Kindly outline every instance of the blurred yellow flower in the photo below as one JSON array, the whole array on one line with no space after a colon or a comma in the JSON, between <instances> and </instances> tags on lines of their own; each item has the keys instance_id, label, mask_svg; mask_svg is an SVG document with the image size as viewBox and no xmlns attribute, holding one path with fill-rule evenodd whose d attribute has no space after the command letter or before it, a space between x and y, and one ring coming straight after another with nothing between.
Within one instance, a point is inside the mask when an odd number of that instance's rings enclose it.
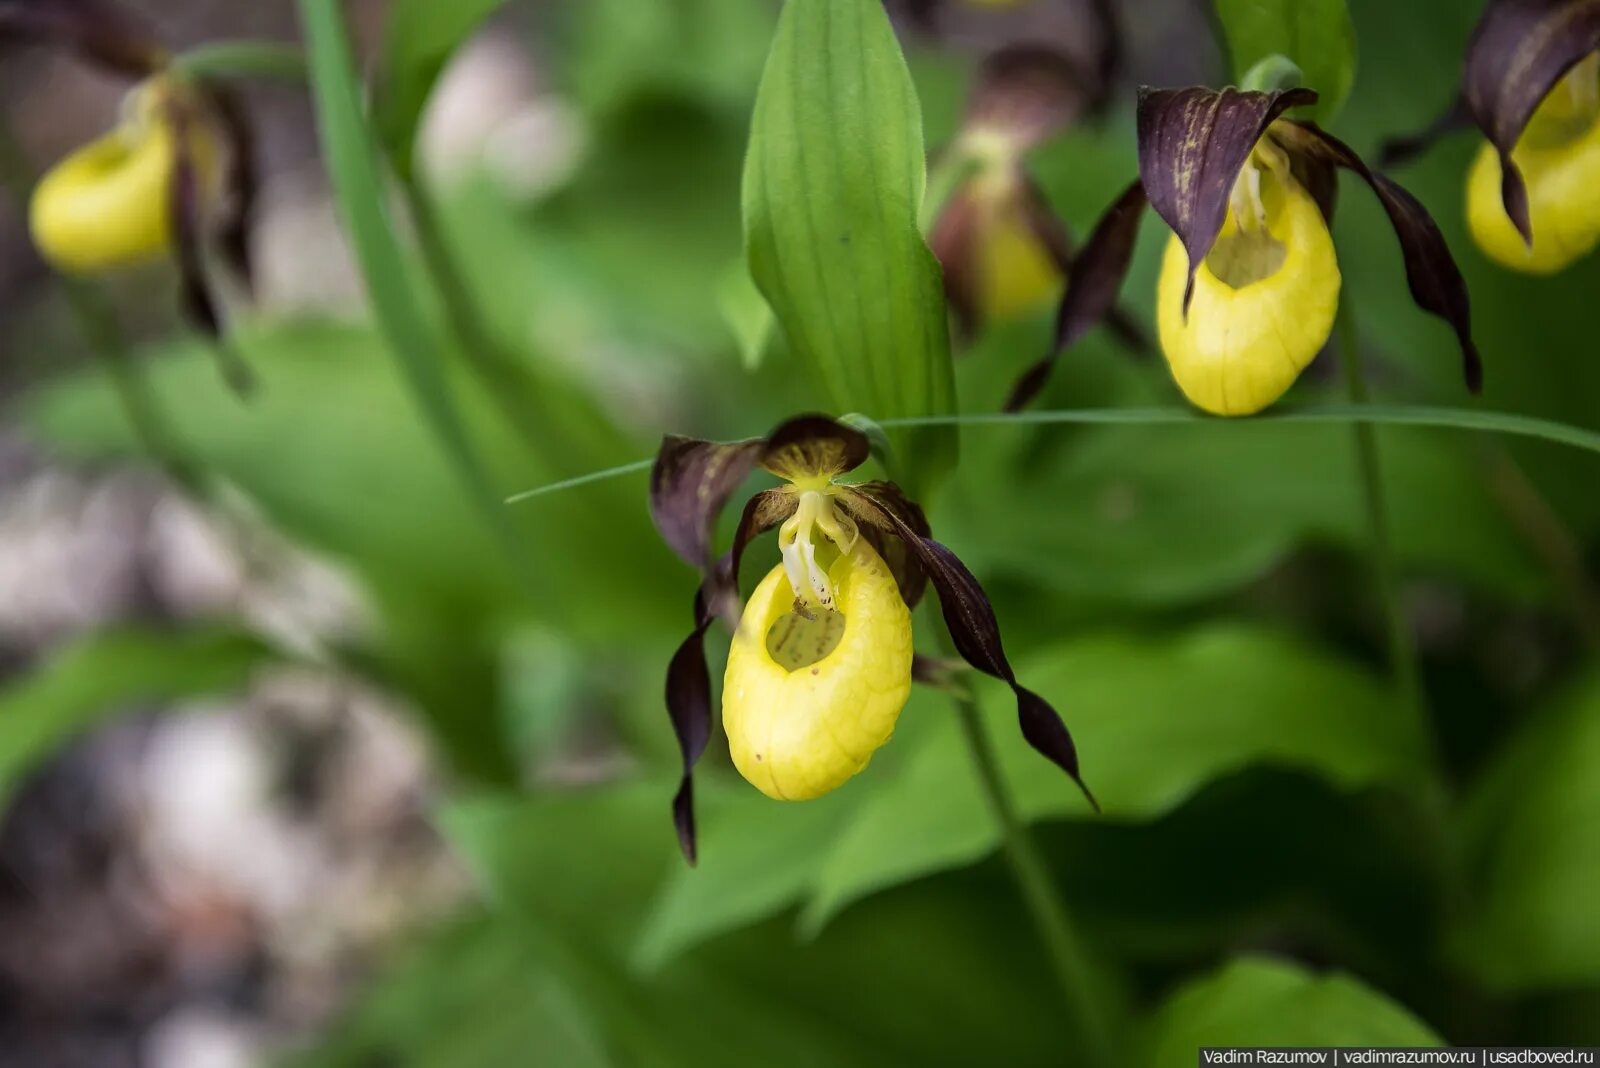
<instances>
[{"instance_id":1,"label":"blurred yellow flower","mask_svg":"<svg viewBox=\"0 0 1600 1068\"><path fill-rule=\"evenodd\" d=\"M177 170L177 132L166 88L158 83L148 83L133 93L127 117L117 128L68 155L39 181L30 203L30 228L35 245L50 264L69 273L92 274L135 264L159 257L172 247L174 240L173 184ZM200 124L194 124L188 138L200 182L213 185L219 152Z\"/></svg>"},{"instance_id":2,"label":"blurred yellow flower","mask_svg":"<svg viewBox=\"0 0 1600 1068\"><path fill-rule=\"evenodd\" d=\"M1535 274L1556 274L1600 244L1600 56L1592 55L1572 69L1545 97L1513 149L1512 158L1525 181L1533 241L1528 245L1507 213L1502 197L1503 172L1497 149L1487 142L1482 146L1470 170L1467 187L1467 219L1475 241L1488 256L1508 268Z\"/></svg>"}]
</instances>

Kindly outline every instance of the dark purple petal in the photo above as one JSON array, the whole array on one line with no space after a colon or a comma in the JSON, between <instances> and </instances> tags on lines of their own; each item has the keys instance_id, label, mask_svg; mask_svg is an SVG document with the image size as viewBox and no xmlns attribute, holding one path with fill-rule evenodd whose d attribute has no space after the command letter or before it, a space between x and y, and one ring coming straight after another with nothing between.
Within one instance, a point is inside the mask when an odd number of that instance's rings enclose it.
<instances>
[{"instance_id":1,"label":"dark purple petal","mask_svg":"<svg viewBox=\"0 0 1600 1068\"><path fill-rule=\"evenodd\" d=\"M1193 87L1174 90L1140 90L1138 109L1138 137L1141 181L1151 204L1181 240L1188 254L1189 268L1183 307L1187 313L1197 268L1211 250L1224 223L1236 179L1267 128L1289 108L1316 103L1317 93L1308 89L1262 92Z\"/></svg>"},{"instance_id":2,"label":"dark purple petal","mask_svg":"<svg viewBox=\"0 0 1600 1068\"><path fill-rule=\"evenodd\" d=\"M1093 105L1096 89L1070 58L1057 50L1033 44L1014 44L993 53L981 64L963 125L968 130L979 128L1001 133L1017 152L1026 151L1066 128Z\"/></svg>"},{"instance_id":3,"label":"dark purple petal","mask_svg":"<svg viewBox=\"0 0 1600 1068\"><path fill-rule=\"evenodd\" d=\"M914 551L938 593L943 617L959 654L973 667L1008 684L1017 698L1019 723L1024 738L1036 750L1068 774L1095 808L1099 807L1081 777L1076 749L1069 732L1050 703L1019 684L1005 653L993 608L978 581L950 549L906 524L895 508L885 506L878 484L855 487L857 495L875 500L901 539Z\"/></svg>"},{"instance_id":4,"label":"dark purple petal","mask_svg":"<svg viewBox=\"0 0 1600 1068\"><path fill-rule=\"evenodd\" d=\"M206 103L224 143L226 159L226 186L215 225L217 245L225 261L247 287L253 286L254 274L249 239L258 190L256 168L255 138L247 114L235 94L220 87L209 85L205 88Z\"/></svg>"},{"instance_id":5,"label":"dark purple petal","mask_svg":"<svg viewBox=\"0 0 1600 1068\"><path fill-rule=\"evenodd\" d=\"M1540 103L1575 64L1600 48L1600 4L1592 0L1491 0L1469 44L1463 72L1462 97L1471 116L1500 154L1503 173L1502 198L1508 215L1531 246L1532 238L1525 185L1510 155Z\"/></svg>"},{"instance_id":6,"label":"dark purple petal","mask_svg":"<svg viewBox=\"0 0 1600 1068\"><path fill-rule=\"evenodd\" d=\"M719 616L732 627L737 625L741 604L738 588L739 565L748 542L793 515L797 502L794 494L780 487L754 495L745 506L731 549L708 569L694 599L694 627L670 661L666 681L666 704L682 756L683 766L680 786L673 800L674 820L683 854L692 865L696 860L696 846L692 773L709 740L712 721L712 694L704 647L705 634Z\"/></svg>"},{"instance_id":7,"label":"dark purple petal","mask_svg":"<svg viewBox=\"0 0 1600 1068\"><path fill-rule=\"evenodd\" d=\"M174 250L181 281L181 299L185 316L196 327L212 337L219 337L223 331L220 315L208 287L204 267L205 224L198 169L192 153L192 124L174 109L174 175L170 190Z\"/></svg>"},{"instance_id":8,"label":"dark purple petal","mask_svg":"<svg viewBox=\"0 0 1600 1068\"><path fill-rule=\"evenodd\" d=\"M1472 126L1472 119L1464 101L1458 94L1447 108L1426 127L1415 134L1392 139L1383 143L1379 151L1379 167L1385 169L1405 164L1426 152L1439 140L1454 133Z\"/></svg>"},{"instance_id":9,"label":"dark purple petal","mask_svg":"<svg viewBox=\"0 0 1600 1068\"><path fill-rule=\"evenodd\" d=\"M1482 390L1482 363L1471 333L1470 300L1466 284L1440 231L1430 214L1411 194L1379 172L1371 170L1351 148L1310 122L1287 121L1274 128L1273 137L1293 154L1349 169L1364 179L1378 196L1391 222L1402 249L1408 283L1414 300L1420 307L1445 320L1455 331L1462 354L1465 382L1474 395Z\"/></svg>"},{"instance_id":10,"label":"dark purple petal","mask_svg":"<svg viewBox=\"0 0 1600 1068\"><path fill-rule=\"evenodd\" d=\"M118 75L139 79L150 76L166 64L166 52L144 25L119 8L93 0L0 0L0 43L13 42L64 47L86 61Z\"/></svg>"},{"instance_id":11,"label":"dark purple petal","mask_svg":"<svg viewBox=\"0 0 1600 1068\"><path fill-rule=\"evenodd\" d=\"M788 480L837 477L858 467L870 457L870 442L863 433L823 415L803 415L787 421L774 430L765 441L759 459L760 466L775 475Z\"/></svg>"},{"instance_id":12,"label":"dark purple petal","mask_svg":"<svg viewBox=\"0 0 1600 1068\"><path fill-rule=\"evenodd\" d=\"M868 539L895 577L903 599L910 609L918 605L926 587L927 577L917 554L900 536L900 524L925 538L932 532L921 506L906 497L896 484L876 481L859 485L839 494L837 500L841 508L856 521L862 536ZM888 516L891 512L899 519L898 525Z\"/></svg>"},{"instance_id":13,"label":"dark purple petal","mask_svg":"<svg viewBox=\"0 0 1600 1068\"><path fill-rule=\"evenodd\" d=\"M664 438L652 470L649 497L650 513L664 540L681 558L696 568L707 569L713 560L711 541L715 520L733 492L755 466L765 445L760 439L724 444L670 435Z\"/></svg>"},{"instance_id":14,"label":"dark purple petal","mask_svg":"<svg viewBox=\"0 0 1600 1068\"><path fill-rule=\"evenodd\" d=\"M1035 397L1047 381L1059 354L1111 312L1130 265L1138 231L1138 226L1146 198L1142 183L1134 182L1118 199L1098 223L1089 241L1074 262L1058 314L1055 341L1049 354L1026 372L1014 387L1005 407L1007 411L1019 410Z\"/></svg>"},{"instance_id":15,"label":"dark purple petal","mask_svg":"<svg viewBox=\"0 0 1600 1068\"><path fill-rule=\"evenodd\" d=\"M240 398L249 398L255 387L255 378L248 365L226 335L216 298L212 292L206 269L207 218L200 187L200 176L193 155L193 117L180 106L170 111L174 137L174 174L170 192L174 250L180 277L180 303L184 317L214 340L212 350L222 376L229 388Z\"/></svg>"},{"instance_id":16,"label":"dark purple petal","mask_svg":"<svg viewBox=\"0 0 1600 1068\"><path fill-rule=\"evenodd\" d=\"M692 772L709 741L711 729L711 686L704 648L705 635L715 616L705 610L702 597L697 594L695 608L697 624L675 653L668 667L665 696L670 718L680 747L683 768L679 788L672 801L674 820L682 850L689 863L694 864L697 857Z\"/></svg>"}]
</instances>

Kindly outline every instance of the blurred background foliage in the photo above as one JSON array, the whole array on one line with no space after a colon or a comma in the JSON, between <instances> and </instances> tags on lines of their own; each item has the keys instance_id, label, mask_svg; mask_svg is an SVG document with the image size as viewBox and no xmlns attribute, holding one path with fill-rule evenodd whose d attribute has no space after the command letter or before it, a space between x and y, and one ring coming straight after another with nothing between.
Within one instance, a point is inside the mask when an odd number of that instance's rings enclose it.
<instances>
[{"instance_id":1,"label":"blurred background foliage","mask_svg":"<svg viewBox=\"0 0 1600 1068\"><path fill-rule=\"evenodd\" d=\"M150 1053L149 1027L186 1001L224 1001L229 1019L260 1017L241 1056L312 1066L1061 1064L1065 1042L1055 986L996 851L1000 840L945 702L919 691L870 771L816 803L778 806L743 785L714 745L702 776L702 864L682 865L666 817L678 753L659 700L665 664L687 623L694 580L651 531L641 471L507 508L533 588L522 584L408 397L363 307L307 156L309 117L297 88L253 89L271 119L269 206L257 232L281 282L238 326L238 343L261 385L246 403L222 389L208 347L150 310L162 276L118 280L110 294L140 345L140 369L175 442L227 489L197 506L241 561L240 593L178 612L138 603L41 635L26 626L25 584L91 578L0 564L0 601L13 600L0 670L0 792L7 794L5 943L38 944L36 896L54 894L22 849L42 794L112 715L260 691L262 677L305 672L361 691L424 738L406 846L465 866L459 887L375 938L318 1010L283 1021L200 982L129 1014L128 1034L150 1063L213 1064ZM1420 645L1434 737L1419 737L1385 677L1384 638L1365 565L1367 532L1348 430L1266 422L1242 426L966 427L957 471L930 510L934 529L987 583L1023 678L1064 712L1106 815L1094 818L1070 785L1015 738L1003 689L980 688L1006 774L1094 951L1125 976L1131 1064L1188 1065L1195 1044L1600 1043L1600 693L1571 562L1600 563L1600 466L1590 453L1448 431L1380 432L1407 618ZM471 438L503 495L649 456L663 432L744 437L825 399L756 306L743 260L740 182L753 105L779 5L747 0L439 3L353 6L379 87L379 132L410 163L409 115L423 114L416 171L514 386L484 378L415 263L406 264ZM1476 139L1463 135L1397 175L1435 214L1468 279L1488 381L1482 405L1600 429L1594 257L1549 280L1506 274L1475 250L1463 225L1464 174ZM26 256L14 215L6 218L4 433L39 459L0 470L0 516L16 525L42 469L88 479L147 464L111 384L92 364L51 280ZM1227 81L1224 46L1203 0L1118 3L1128 54L1111 109L1040 148L1028 170L1080 236L1136 171L1131 87ZM1333 130L1360 150L1424 125L1450 97L1477 4L1352 2L1360 69ZM1411 305L1391 232L1374 198L1348 183L1334 231L1378 400L1463 405L1450 331ZM1179 403L1165 370L1096 332L1065 358L1041 405L1062 408ZM35 1064L139 1063L51 1044L105 1007L63 994L32 1011L26 967L6 965L0 1027ZM1044 314L987 329L956 355L961 410L993 411L1050 334ZM283 584L286 555L330 570L361 607L332 628L253 610L252 583ZM974 57L906 34L929 147L954 138ZM51 160L49 87L89 76L36 61L7 70L6 101L36 167ZM1148 218L1124 300L1148 324L1164 231ZM294 34L288 9L237 26L228 12L173 27L190 35ZM1290 401L1339 397L1326 356ZM90 129L111 115L104 92L78 102ZM771 566L758 546L746 576Z\"/></svg>"}]
</instances>

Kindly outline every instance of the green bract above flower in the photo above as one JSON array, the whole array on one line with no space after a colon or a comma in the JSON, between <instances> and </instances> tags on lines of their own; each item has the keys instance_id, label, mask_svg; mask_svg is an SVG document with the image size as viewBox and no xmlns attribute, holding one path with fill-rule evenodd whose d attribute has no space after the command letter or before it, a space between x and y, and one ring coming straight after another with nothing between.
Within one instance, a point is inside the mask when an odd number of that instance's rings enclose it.
<instances>
[{"instance_id":1,"label":"green bract above flower","mask_svg":"<svg viewBox=\"0 0 1600 1068\"><path fill-rule=\"evenodd\" d=\"M1172 230L1158 295L1161 345L1178 385L1193 404L1217 415L1246 415L1262 410L1282 396L1325 345L1333 325L1342 283L1329 229L1339 168L1353 171L1367 182L1384 206L1401 246L1411 293L1419 306L1448 321L1461 346L1467 388L1476 393L1481 386L1481 364L1471 337L1469 300L1464 281L1436 224L1416 199L1311 122L1283 118L1285 111L1317 100L1310 89L1265 92L1190 88L1141 91L1138 110L1140 177L1107 212L1075 262L1058 317L1057 339L1050 354L1019 380L1007 407L1023 407L1043 388L1057 355L1108 313L1129 267L1142 207L1148 202Z\"/></svg>"},{"instance_id":2,"label":"green bract above flower","mask_svg":"<svg viewBox=\"0 0 1600 1068\"><path fill-rule=\"evenodd\" d=\"M1559 271L1592 250L1600 240L1600 24L1600 5L1588 0L1494 0L1487 7L1469 43L1458 100L1426 133L1387 145L1386 158L1398 160L1417 154L1440 136L1470 122L1480 129L1486 140L1468 175L1468 222L1476 242L1490 257L1510 268L1543 275Z\"/></svg>"},{"instance_id":3,"label":"green bract above flower","mask_svg":"<svg viewBox=\"0 0 1600 1068\"><path fill-rule=\"evenodd\" d=\"M668 436L651 473L650 508L658 529L673 550L704 573L694 604L694 628L668 665L666 703L683 754L683 779L672 806L681 847L692 863L696 854L692 771L710 739L712 689L704 652L705 634L719 617L734 630L723 687L723 722L734 764L746 779L773 799L802 800L826 794L863 769L890 736L911 688L914 661L911 612L931 578L956 649L975 668L1007 682L1017 696L1019 720L1026 741L1079 782L1077 755L1069 732L1048 702L1019 685L1002 648L997 620L980 584L952 552L932 538L922 510L890 482L839 482L869 457L867 436L825 416L804 416L788 421L766 438L727 444ZM712 526L742 479L759 465L788 484L753 495L744 508L730 551L719 556L712 549ZM780 558L741 609L737 578L744 551L754 536L778 527Z\"/></svg>"},{"instance_id":4,"label":"green bract above flower","mask_svg":"<svg viewBox=\"0 0 1600 1068\"><path fill-rule=\"evenodd\" d=\"M118 127L68 156L40 180L30 207L31 230L42 257L61 270L81 274L109 271L170 251L181 273L184 309L197 326L215 335L221 331L220 311L207 275L208 262L223 263L247 283L252 275L247 236L254 196L253 139L237 100L219 85L178 77L170 69L170 56L141 25L96 0L53 0L47 4L0 0L0 44L41 45L63 50L114 76L135 79Z\"/></svg>"}]
</instances>

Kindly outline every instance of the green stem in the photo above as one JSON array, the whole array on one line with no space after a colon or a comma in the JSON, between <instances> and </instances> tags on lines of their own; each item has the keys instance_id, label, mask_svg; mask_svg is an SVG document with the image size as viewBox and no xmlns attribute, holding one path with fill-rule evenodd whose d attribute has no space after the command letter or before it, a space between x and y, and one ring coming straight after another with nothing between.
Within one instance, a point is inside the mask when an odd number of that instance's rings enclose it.
<instances>
[{"instance_id":1,"label":"green stem","mask_svg":"<svg viewBox=\"0 0 1600 1068\"><path fill-rule=\"evenodd\" d=\"M401 180L400 185L424 262L438 292L448 323L472 372L477 376L504 419L535 454L544 452L536 429L547 415L527 376L486 324L478 303L465 281L446 237L432 197L414 174Z\"/></svg>"},{"instance_id":2,"label":"green stem","mask_svg":"<svg viewBox=\"0 0 1600 1068\"><path fill-rule=\"evenodd\" d=\"M304 82L307 76L306 58L297 46L280 42L247 40L226 40L206 43L174 56L170 69L180 77L196 79L221 78L259 78L298 82Z\"/></svg>"},{"instance_id":3,"label":"green stem","mask_svg":"<svg viewBox=\"0 0 1600 1068\"><path fill-rule=\"evenodd\" d=\"M1399 695L1410 710L1421 738L1431 743L1432 730L1421 680L1414 640L1402 606L1376 431L1372 423L1358 422L1352 428L1371 539L1371 566L1384 617L1390 665ZM1336 329L1340 354L1352 405L1363 406L1369 402L1358 335L1347 301L1341 304Z\"/></svg>"},{"instance_id":4,"label":"green stem","mask_svg":"<svg viewBox=\"0 0 1600 1068\"><path fill-rule=\"evenodd\" d=\"M1002 835L1002 850L1025 904L1041 936L1047 954L1066 1001L1072 1035L1083 1045L1075 1062L1085 1068L1109 1068L1114 1063L1111 1031L1103 993L1106 977L1096 969L1073 924L1033 836L1019 816L982 721L979 705L965 680L957 680L949 688L962 731L989 806Z\"/></svg>"},{"instance_id":5,"label":"green stem","mask_svg":"<svg viewBox=\"0 0 1600 1068\"><path fill-rule=\"evenodd\" d=\"M531 596L538 594L534 575L490 478L454 402L450 381L417 301L416 291L405 269L403 253L387 210L389 188L381 175L375 141L363 113L348 33L339 0L298 0L308 52L319 132L336 198L366 285L376 322L398 364L402 379L456 472L462 486L499 543L516 575Z\"/></svg>"}]
</instances>

